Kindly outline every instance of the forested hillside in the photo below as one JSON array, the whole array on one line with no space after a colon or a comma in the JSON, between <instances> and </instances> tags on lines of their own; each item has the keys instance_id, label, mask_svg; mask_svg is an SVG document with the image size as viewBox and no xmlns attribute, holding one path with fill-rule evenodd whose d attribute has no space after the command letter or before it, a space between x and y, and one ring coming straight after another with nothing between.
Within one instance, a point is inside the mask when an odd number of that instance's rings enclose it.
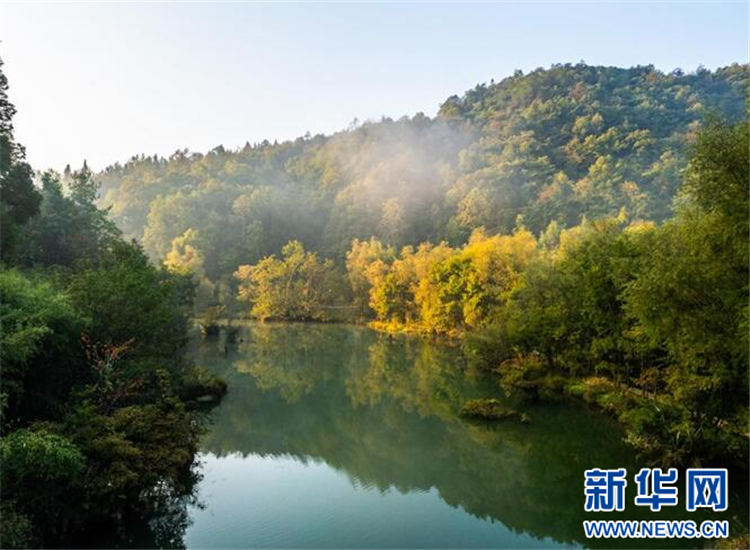
<instances>
[{"instance_id":1,"label":"forested hillside","mask_svg":"<svg viewBox=\"0 0 750 550\"><path fill-rule=\"evenodd\" d=\"M109 303L101 277L124 262L146 272L154 284L162 277L195 290L195 314L248 316L263 320L368 320L387 330L408 330L461 336L469 360L498 373L504 386L535 395L567 391L596 403L619 418L632 445L665 463L745 456L747 427L748 221L747 67L737 65L711 72L664 74L648 66L626 69L567 65L514 76L446 100L435 119L424 116L364 123L330 136L307 137L279 144L262 143L231 152L220 147L204 155L180 150L169 158L139 157L93 176L88 169L41 176L41 192L5 193L12 216L4 215L3 258L6 264L61 269L50 288L20 272L4 274L5 293L18 294L21 312L26 300L42 300L58 288L90 308ZM69 305L92 334L109 310L77 309ZM120 235L140 239L147 254L164 268L156 271ZM141 311L110 340L126 344ZM7 410L15 412L16 395L7 388ZM97 192L108 214L93 205ZM19 161L17 178L30 178ZM119 327L112 318L101 330ZM179 286L168 300L180 301Z\"/></svg>"},{"instance_id":2,"label":"forested hillside","mask_svg":"<svg viewBox=\"0 0 750 550\"><path fill-rule=\"evenodd\" d=\"M331 136L305 136L291 142L250 144L233 152L220 146L205 154L178 151L170 157L140 156L102 171L102 205L111 206L111 217L128 237L139 238L153 259L190 256L191 265L206 276L211 293L230 284L234 272L241 264L254 264L267 255L280 252L286 242L298 239L307 249L341 262L353 239L377 238L394 247L444 241L454 245L465 243L472 231L482 226L489 234L511 232L521 214L525 228L537 235L553 220L561 227L571 227L588 218L619 214L623 207L629 219L663 220L669 217L685 163L685 148L705 119L713 115L737 121L743 114L747 67L736 65L714 71L663 73L649 66L626 69L580 65L556 66L510 77L446 99L435 118L423 116L358 124Z\"/></svg>"},{"instance_id":3,"label":"forested hillside","mask_svg":"<svg viewBox=\"0 0 750 550\"><path fill-rule=\"evenodd\" d=\"M140 238L149 254L177 274L191 276L198 287L198 313L208 307L265 320L368 320L381 329L459 335L469 360L496 372L506 389L541 397L562 392L581 396L615 415L626 429L628 441L661 464L710 459L747 459L748 135L745 106L747 67L737 65L711 72L664 74L648 66L628 69L566 65L515 76L447 99L434 120L424 116L364 123L331 136L304 137L290 143L249 145L236 152L218 148L205 155L178 152L169 159L141 157L100 174L113 217L128 235Z\"/></svg>"}]
</instances>

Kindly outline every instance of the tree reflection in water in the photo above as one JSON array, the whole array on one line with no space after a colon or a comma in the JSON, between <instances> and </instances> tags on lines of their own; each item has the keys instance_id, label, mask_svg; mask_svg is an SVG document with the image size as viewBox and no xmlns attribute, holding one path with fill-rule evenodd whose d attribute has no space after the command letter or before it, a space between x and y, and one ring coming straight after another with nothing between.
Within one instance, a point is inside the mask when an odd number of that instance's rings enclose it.
<instances>
[{"instance_id":1,"label":"tree reflection in water","mask_svg":"<svg viewBox=\"0 0 750 550\"><path fill-rule=\"evenodd\" d=\"M666 508L658 514L630 505L623 514L608 514L606 518L583 512L583 470L593 467L607 468L626 467L631 476L641 467L624 443L617 425L610 419L579 404L569 402L525 403L503 395L493 378L466 368L458 349L421 338L385 335L360 327L321 325L273 325L249 324L243 328L242 342L225 355L222 342L196 345L195 360L226 378L230 393L213 414L213 423L203 443L204 451L220 456L235 453L319 460L347 474L353 483L385 491L393 487L403 493L436 489L445 502L480 518L501 522L512 531L569 544L589 544L582 532L582 519L705 519L699 514L686 514L684 507ZM496 396L531 415L531 424L511 422L485 423L468 422L458 414L466 398ZM730 505L733 532L746 528L747 497L735 495L734 507ZM595 543L602 546L684 546L686 541L619 541L603 539Z\"/></svg>"}]
</instances>

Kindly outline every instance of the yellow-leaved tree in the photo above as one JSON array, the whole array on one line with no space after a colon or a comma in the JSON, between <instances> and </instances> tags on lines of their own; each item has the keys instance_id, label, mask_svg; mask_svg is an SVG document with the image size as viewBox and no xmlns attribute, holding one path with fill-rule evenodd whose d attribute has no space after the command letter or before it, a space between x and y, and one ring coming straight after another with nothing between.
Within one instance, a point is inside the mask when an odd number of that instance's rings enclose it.
<instances>
[{"instance_id":1,"label":"yellow-leaved tree","mask_svg":"<svg viewBox=\"0 0 750 550\"><path fill-rule=\"evenodd\" d=\"M183 276L190 277L195 285L196 293L194 303L196 311L202 311L214 302L215 285L207 278L204 263L204 256L200 249L200 236L197 230L188 229L180 236L172 239L171 248L164 261L164 265L169 271Z\"/></svg>"},{"instance_id":2,"label":"yellow-leaved tree","mask_svg":"<svg viewBox=\"0 0 750 550\"><path fill-rule=\"evenodd\" d=\"M281 259L273 255L264 258L254 266L248 265L240 266L234 274L239 283L239 298L251 304L251 315L261 321L272 320L304 320L325 321L330 320L341 299L346 297L342 290L341 278L335 269L332 260L320 260L315 253L306 252L300 241L290 241L283 247Z\"/></svg>"}]
</instances>

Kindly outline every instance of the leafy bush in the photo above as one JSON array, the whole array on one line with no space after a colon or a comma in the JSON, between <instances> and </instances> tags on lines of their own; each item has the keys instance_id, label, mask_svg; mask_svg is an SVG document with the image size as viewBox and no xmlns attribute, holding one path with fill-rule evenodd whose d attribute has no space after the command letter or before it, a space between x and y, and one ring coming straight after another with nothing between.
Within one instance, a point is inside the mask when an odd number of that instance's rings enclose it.
<instances>
[{"instance_id":1,"label":"leafy bush","mask_svg":"<svg viewBox=\"0 0 750 550\"><path fill-rule=\"evenodd\" d=\"M18 488L30 482L48 482L52 483L69 482L81 473L85 465L85 458L80 449L65 437L44 431L31 431L23 429L15 431L4 437L0 443L0 460L2 464L2 477L4 485Z\"/></svg>"}]
</instances>

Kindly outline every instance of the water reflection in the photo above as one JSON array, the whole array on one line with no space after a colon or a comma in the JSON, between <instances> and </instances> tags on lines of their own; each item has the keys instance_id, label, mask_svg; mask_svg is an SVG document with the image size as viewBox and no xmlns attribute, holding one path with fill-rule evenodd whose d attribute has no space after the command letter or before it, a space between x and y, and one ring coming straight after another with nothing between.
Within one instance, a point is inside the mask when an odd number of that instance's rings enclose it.
<instances>
[{"instance_id":1,"label":"water reflection","mask_svg":"<svg viewBox=\"0 0 750 550\"><path fill-rule=\"evenodd\" d=\"M457 415L466 398L501 394L494 380L466 369L456 349L421 339L379 334L364 328L317 325L249 325L243 329L241 341L226 352L222 341L196 345L195 360L225 377L231 391L213 415L213 424L202 445L208 456L206 476L217 466L216 457L236 461L238 453L252 461L272 457L322 463L344 474L356 487L375 488L383 494L436 493L442 501L477 518L498 522L511 534L506 545L526 545L527 537L537 540L537 545L590 545L582 531L582 519L704 519L706 514L688 514L682 509L667 509L658 515L630 504L624 514L603 516L583 513L583 470L594 466L605 468L627 467L631 475L639 468L630 450L621 442L621 432L611 420L570 402L519 404L531 416L532 424L504 423L469 423ZM621 541L604 539L593 545L605 547L685 546L686 541ZM747 494L729 506L734 530L746 528ZM339 538L309 539L311 546L345 542L343 528ZM425 546L428 538L401 539L402 545ZM209 492L200 495L208 509L218 505ZM296 503L311 512L320 503Z\"/></svg>"},{"instance_id":2,"label":"water reflection","mask_svg":"<svg viewBox=\"0 0 750 550\"><path fill-rule=\"evenodd\" d=\"M185 471L178 487L166 484L160 484L140 497L141 502L138 511L130 510L126 516L118 517L115 523L117 527L113 529L113 523L102 524L76 534L70 544L71 548L185 548L184 536L187 529L192 523L192 515L206 506L198 497L197 487L203 479L201 467L197 465Z\"/></svg>"}]
</instances>

